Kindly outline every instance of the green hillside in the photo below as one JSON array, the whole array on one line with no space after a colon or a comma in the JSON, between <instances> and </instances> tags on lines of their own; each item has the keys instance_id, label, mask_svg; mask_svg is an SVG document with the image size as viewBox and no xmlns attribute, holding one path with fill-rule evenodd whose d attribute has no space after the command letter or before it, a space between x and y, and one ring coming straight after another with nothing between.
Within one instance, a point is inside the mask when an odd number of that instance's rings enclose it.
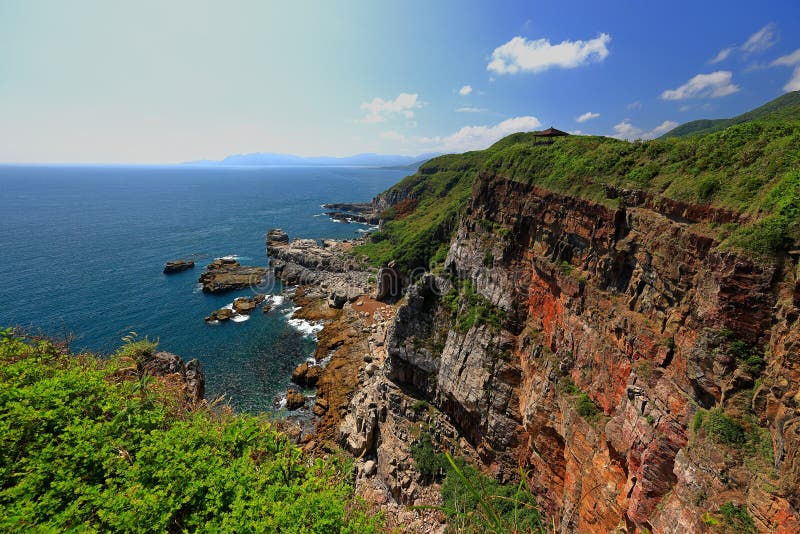
<instances>
[{"instance_id":1,"label":"green hillside","mask_svg":"<svg viewBox=\"0 0 800 534\"><path fill-rule=\"evenodd\" d=\"M713 133L734 125L755 120L780 111L788 115L797 114L800 107L800 91L794 91L781 96L758 108L733 118L725 119L700 119L683 124L664 134L661 138L683 137Z\"/></svg>"},{"instance_id":2,"label":"green hillside","mask_svg":"<svg viewBox=\"0 0 800 534\"><path fill-rule=\"evenodd\" d=\"M729 209L745 214L746 224L697 227L721 240L723 248L735 248L755 258L769 259L797 245L800 240L800 105L788 104L800 98L800 93L791 93L749 114L750 119L713 133L636 142L628 142L605 137L573 136L558 138L551 144L534 145L531 133L515 134L505 138L486 150L434 158L390 190L408 197L399 213L390 210L385 214L387 222L356 252L369 256L376 265L394 260L407 270L443 262L459 216L466 206L474 179L483 172L612 205L617 201L606 198L604 186L608 184L645 191L671 199Z\"/></svg>"}]
</instances>

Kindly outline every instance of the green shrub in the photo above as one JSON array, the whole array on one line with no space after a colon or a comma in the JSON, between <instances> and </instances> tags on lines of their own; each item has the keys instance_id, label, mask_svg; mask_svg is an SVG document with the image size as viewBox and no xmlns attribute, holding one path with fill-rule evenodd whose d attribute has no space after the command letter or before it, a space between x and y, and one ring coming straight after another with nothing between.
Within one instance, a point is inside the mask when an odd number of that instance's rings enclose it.
<instances>
[{"instance_id":1,"label":"green shrub","mask_svg":"<svg viewBox=\"0 0 800 534\"><path fill-rule=\"evenodd\" d=\"M576 400L576 410L582 417L590 419L597 416L602 412L586 393L581 393Z\"/></svg>"},{"instance_id":2,"label":"green shrub","mask_svg":"<svg viewBox=\"0 0 800 534\"><path fill-rule=\"evenodd\" d=\"M746 441L745 429L741 424L723 412L721 408L716 408L707 413L702 423L702 426L706 433L712 440L726 445L737 446L742 446Z\"/></svg>"},{"instance_id":3,"label":"green shrub","mask_svg":"<svg viewBox=\"0 0 800 534\"><path fill-rule=\"evenodd\" d=\"M4 335L0 343L0 532L54 531L186 531L377 532L378 524L353 497L350 462L335 456L325 460L308 458L284 435L263 418L214 412L202 406L189 408L176 401L176 391L169 381L152 377L125 378L136 370L131 361L144 350L154 350L154 343L130 342L108 361L65 354L49 342Z\"/></svg>"},{"instance_id":4,"label":"green shrub","mask_svg":"<svg viewBox=\"0 0 800 534\"><path fill-rule=\"evenodd\" d=\"M448 532L469 533L488 533L505 534L513 532L523 532L533 534L544 534L548 532L536 503L535 496L526 483L527 474L520 471L520 481L516 484L502 484L480 473L461 459L445 455L447 465L446 476L441 488L442 508L449 516Z\"/></svg>"},{"instance_id":5,"label":"green shrub","mask_svg":"<svg viewBox=\"0 0 800 534\"><path fill-rule=\"evenodd\" d=\"M431 480L439 476L444 470L446 466L446 460L444 455L436 452L429 432L423 432L418 441L411 446L411 453L418 471L427 478Z\"/></svg>"},{"instance_id":6,"label":"green shrub","mask_svg":"<svg viewBox=\"0 0 800 534\"><path fill-rule=\"evenodd\" d=\"M747 511L746 506L742 505L735 505L730 502L726 502L720 508L720 513L723 519L725 525L734 531L743 534L755 534L757 530L753 519Z\"/></svg>"},{"instance_id":7,"label":"green shrub","mask_svg":"<svg viewBox=\"0 0 800 534\"><path fill-rule=\"evenodd\" d=\"M413 402L412 406L412 410L415 412L420 412L426 410L430 407L430 405L427 401L420 399L418 399Z\"/></svg>"},{"instance_id":8,"label":"green shrub","mask_svg":"<svg viewBox=\"0 0 800 534\"><path fill-rule=\"evenodd\" d=\"M505 318L505 312L480 294L476 292L470 280L465 280L461 286L461 292L454 287L443 298L444 304L456 318L455 325L457 331L464 333L475 326L488 325L494 328L500 328Z\"/></svg>"}]
</instances>

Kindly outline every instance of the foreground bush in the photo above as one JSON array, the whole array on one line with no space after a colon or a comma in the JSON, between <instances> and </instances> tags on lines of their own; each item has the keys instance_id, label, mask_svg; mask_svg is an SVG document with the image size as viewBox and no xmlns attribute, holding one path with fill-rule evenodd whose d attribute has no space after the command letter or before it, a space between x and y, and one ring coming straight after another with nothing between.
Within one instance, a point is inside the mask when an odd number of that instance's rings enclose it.
<instances>
[{"instance_id":1,"label":"foreground bush","mask_svg":"<svg viewBox=\"0 0 800 534\"><path fill-rule=\"evenodd\" d=\"M238 532L376 532L377 524L353 498L349 464L340 458L310 459L263 418L214 412L207 407L187 406L177 402L167 382L150 377L130 375L129 346L107 361L67 354L50 342L17 337L8 330L0 332L0 531L132 531L175 532L200 530Z\"/></svg>"}]
</instances>

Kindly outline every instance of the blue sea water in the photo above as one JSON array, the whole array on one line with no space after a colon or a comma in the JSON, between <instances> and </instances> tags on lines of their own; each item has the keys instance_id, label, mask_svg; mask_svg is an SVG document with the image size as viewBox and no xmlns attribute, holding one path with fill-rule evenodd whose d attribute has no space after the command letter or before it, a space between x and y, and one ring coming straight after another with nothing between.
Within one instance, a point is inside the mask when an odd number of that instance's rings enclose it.
<instances>
[{"instance_id":1,"label":"blue sea water","mask_svg":"<svg viewBox=\"0 0 800 534\"><path fill-rule=\"evenodd\" d=\"M210 312L232 302L234 297L254 293L250 289L219 295L203 294L196 280L210 261L219 256L236 255L242 264L266 265L264 237L269 228L282 227L293 238L355 238L362 225L337 223L322 215L321 203L365 201L400 180L408 171L384 169L328 167L294 167L278 168L171 166L0 166L0 325L30 326L51 334L74 333L73 349L110 354L121 344L121 337L132 331L160 340L160 348L180 355L185 359L198 358L206 370L208 399L224 392L235 408L254 412L271 409L274 398L286 389L292 369L314 351L314 341L286 322L292 305L288 301L267 315L257 311L246 322L208 325L203 320ZM195 269L172 275L161 274L166 260L195 256Z\"/></svg>"}]
</instances>

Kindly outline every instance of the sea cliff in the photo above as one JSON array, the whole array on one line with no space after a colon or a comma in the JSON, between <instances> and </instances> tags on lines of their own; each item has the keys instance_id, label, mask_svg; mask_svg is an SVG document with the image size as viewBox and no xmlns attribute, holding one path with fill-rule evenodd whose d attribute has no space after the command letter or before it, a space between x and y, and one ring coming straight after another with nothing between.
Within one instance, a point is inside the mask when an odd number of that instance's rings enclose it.
<instances>
[{"instance_id":1,"label":"sea cliff","mask_svg":"<svg viewBox=\"0 0 800 534\"><path fill-rule=\"evenodd\" d=\"M545 515L563 532L721 532L728 528L764 532L799 532L797 403L800 398L800 286L795 248L798 210L798 122L742 124L695 140L671 140L637 144L590 138L565 139L538 148L525 136L511 136L486 152L439 158L373 201L371 213L381 212L382 227L368 241L342 253L366 269L363 255L377 266L389 263L405 289L400 301L388 300L386 325L347 336L367 343L345 358L354 368L349 382L338 381L350 403L338 407L336 440L360 460L360 488L377 503L431 504L438 480L420 472L413 448L429 435L436 449L458 455L500 481L515 481L523 473ZM736 199L753 176L761 176L750 203ZM345 314L352 313L365 288L360 287L341 303ZM725 150L724 160L711 164L704 146ZM432 518L415 517L414 529L430 528ZM326 342L321 348L336 358L338 342ZM381 296L382 270L369 289ZM711 172L690 171L701 160ZM330 420L324 425L326 438L334 438ZM785 146L779 155L762 147Z\"/></svg>"}]
</instances>

